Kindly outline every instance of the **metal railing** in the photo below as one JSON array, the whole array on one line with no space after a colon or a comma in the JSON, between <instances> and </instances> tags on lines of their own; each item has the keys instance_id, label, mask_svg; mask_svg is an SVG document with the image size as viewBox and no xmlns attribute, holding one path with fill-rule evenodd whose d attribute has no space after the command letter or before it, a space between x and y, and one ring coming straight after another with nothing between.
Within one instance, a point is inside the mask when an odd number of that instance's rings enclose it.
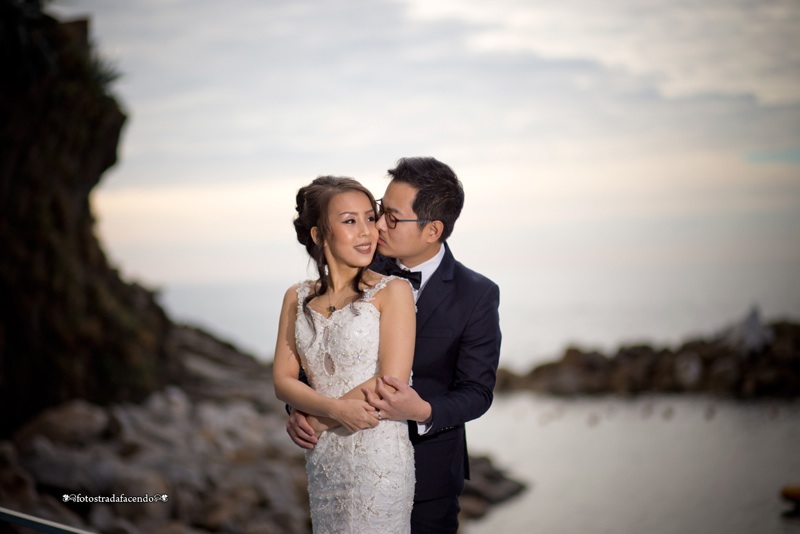
<instances>
[{"instance_id":1,"label":"metal railing","mask_svg":"<svg viewBox=\"0 0 800 534\"><path fill-rule=\"evenodd\" d=\"M88 531L71 527L47 520L5 508L0 507L0 522L4 522L13 523L43 532L55 534L96 534Z\"/></svg>"}]
</instances>

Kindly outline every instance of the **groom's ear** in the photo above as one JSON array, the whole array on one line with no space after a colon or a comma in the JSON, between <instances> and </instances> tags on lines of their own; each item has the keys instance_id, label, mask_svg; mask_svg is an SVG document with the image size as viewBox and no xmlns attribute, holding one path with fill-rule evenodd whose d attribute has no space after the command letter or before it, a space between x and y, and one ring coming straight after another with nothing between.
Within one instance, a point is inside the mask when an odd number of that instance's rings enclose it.
<instances>
[{"instance_id":1,"label":"groom's ear","mask_svg":"<svg viewBox=\"0 0 800 534\"><path fill-rule=\"evenodd\" d=\"M438 242L442 235L444 229L442 221L435 220L429 223L428 223L424 231L426 234L426 242L431 243Z\"/></svg>"}]
</instances>

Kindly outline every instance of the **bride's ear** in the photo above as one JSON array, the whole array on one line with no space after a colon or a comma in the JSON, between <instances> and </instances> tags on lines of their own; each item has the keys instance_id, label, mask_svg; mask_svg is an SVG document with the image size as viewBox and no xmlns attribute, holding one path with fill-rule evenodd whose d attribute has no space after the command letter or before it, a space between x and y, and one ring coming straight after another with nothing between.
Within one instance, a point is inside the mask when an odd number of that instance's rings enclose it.
<instances>
[{"instance_id":1,"label":"bride's ear","mask_svg":"<svg viewBox=\"0 0 800 534\"><path fill-rule=\"evenodd\" d=\"M311 237L313 241L316 245L319 245L320 239L320 232L319 227L315 226L311 228L310 233Z\"/></svg>"}]
</instances>

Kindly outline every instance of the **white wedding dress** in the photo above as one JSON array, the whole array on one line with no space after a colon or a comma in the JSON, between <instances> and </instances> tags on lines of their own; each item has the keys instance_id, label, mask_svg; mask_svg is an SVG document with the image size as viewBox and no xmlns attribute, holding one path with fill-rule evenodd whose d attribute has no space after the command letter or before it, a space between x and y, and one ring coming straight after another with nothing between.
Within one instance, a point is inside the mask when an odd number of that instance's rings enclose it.
<instances>
[{"instance_id":1,"label":"white wedding dress","mask_svg":"<svg viewBox=\"0 0 800 534\"><path fill-rule=\"evenodd\" d=\"M306 453L311 514L314 533L408 533L415 485L413 451L406 422L381 421L377 427L350 434L342 428L322 433L315 448ZM313 281L302 282L297 290L299 300L296 327L296 346L310 385L317 391L329 397L339 397L381 371L378 366L380 313L371 302L375 296L393 277L385 277L365 294L365 298L334 312L328 318L311 309L315 330L311 328L302 309L302 302L313 289Z\"/></svg>"}]
</instances>

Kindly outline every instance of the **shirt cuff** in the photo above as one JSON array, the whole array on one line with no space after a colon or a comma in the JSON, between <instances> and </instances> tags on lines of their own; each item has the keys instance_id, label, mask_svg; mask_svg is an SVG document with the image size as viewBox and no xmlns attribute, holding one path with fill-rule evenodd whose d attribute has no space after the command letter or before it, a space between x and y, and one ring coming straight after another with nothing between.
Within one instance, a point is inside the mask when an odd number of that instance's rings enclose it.
<instances>
[{"instance_id":1,"label":"shirt cuff","mask_svg":"<svg viewBox=\"0 0 800 534\"><path fill-rule=\"evenodd\" d=\"M429 432L432 426L433 414L431 411L431 414L427 420L423 422L417 422L418 435L424 435Z\"/></svg>"}]
</instances>

